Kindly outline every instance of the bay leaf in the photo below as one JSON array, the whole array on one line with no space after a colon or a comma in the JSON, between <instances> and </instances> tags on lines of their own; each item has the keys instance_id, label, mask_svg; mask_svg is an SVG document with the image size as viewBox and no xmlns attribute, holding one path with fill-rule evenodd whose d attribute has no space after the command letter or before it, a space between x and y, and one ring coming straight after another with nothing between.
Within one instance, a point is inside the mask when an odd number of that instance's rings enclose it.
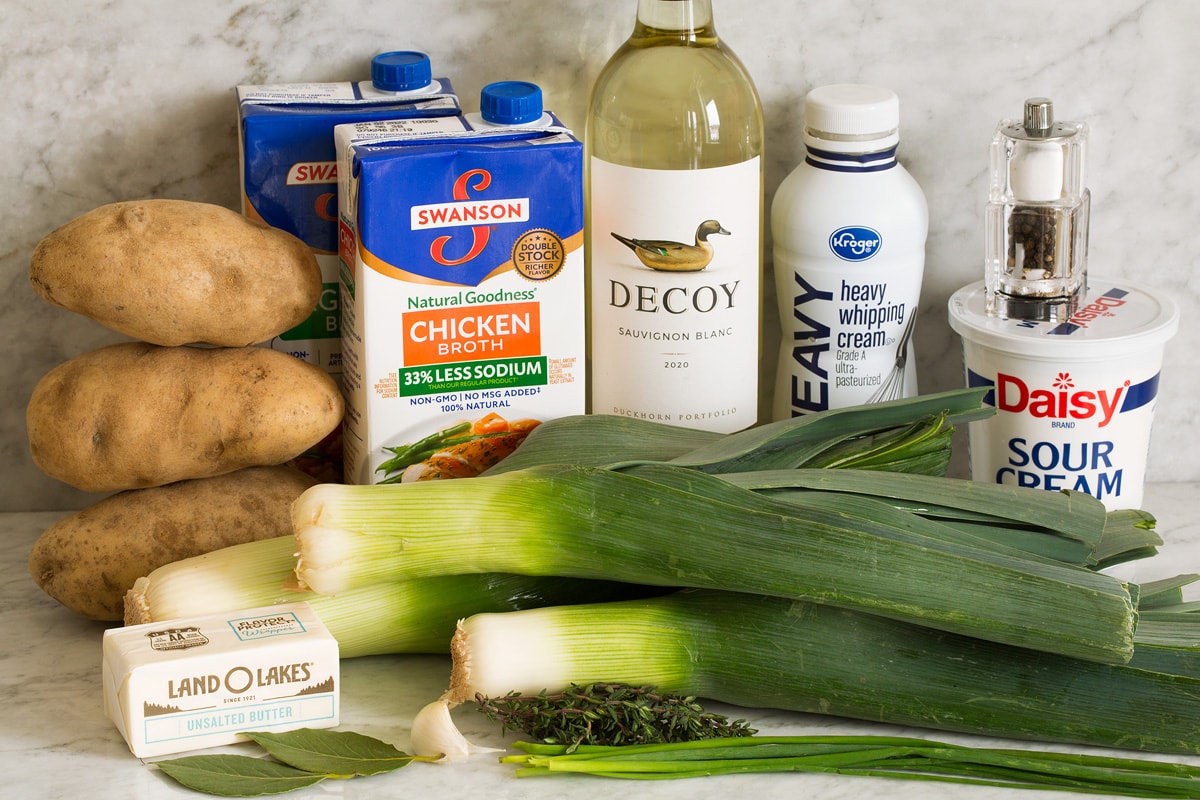
<instances>
[{"instance_id":1,"label":"bay leaf","mask_svg":"<svg viewBox=\"0 0 1200 800\"><path fill-rule=\"evenodd\" d=\"M247 732L243 734L254 741L276 759L301 770L341 777L374 775L399 769L412 761L414 757L381 740L351 731L338 731L306 728L279 733L271 732Z\"/></svg>"},{"instance_id":2,"label":"bay leaf","mask_svg":"<svg viewBox=\"0 0 1200 800\"><path fill-rule=\"evenodd\" d=\"M179 783L194 790L209 794L230 797L252 797L286 792L316 784L329 777L325 774L307 771L266 759L240 755L215 754L184 757L156 762L155 766Z\"/></svg>"}]
</instances>

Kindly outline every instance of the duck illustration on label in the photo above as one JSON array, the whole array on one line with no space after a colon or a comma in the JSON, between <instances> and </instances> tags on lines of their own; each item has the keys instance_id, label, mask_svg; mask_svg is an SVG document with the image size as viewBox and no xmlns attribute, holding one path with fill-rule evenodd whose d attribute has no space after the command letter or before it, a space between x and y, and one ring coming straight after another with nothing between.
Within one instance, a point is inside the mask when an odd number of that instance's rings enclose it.
<instances>
[{"instance_id":1,"label":"duck illustration on label","mask_svg":"<svg viewBox=\"0 0 1200 800\"><path fill-rule=\"evenodd\" d=\"M668 240L650 240L629 238L612 231L611 234L615 239L630 248L645 266L658 271L679 272L697 272L706 268L712 260L714 251L713 247L708 241L708 237L715 234L732 235L717 220L709 219L701 223L696 229L694 245Z\"/></svg>"}]
</instances>

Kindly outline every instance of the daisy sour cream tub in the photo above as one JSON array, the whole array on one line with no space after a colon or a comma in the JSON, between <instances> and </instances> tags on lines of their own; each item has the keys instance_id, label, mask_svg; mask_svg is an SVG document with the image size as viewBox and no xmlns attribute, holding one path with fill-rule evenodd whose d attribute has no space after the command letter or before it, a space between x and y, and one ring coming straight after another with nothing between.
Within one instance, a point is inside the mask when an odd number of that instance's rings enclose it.
<instances>
[{"instance_id":1,"label":"daisy sour cream tub","mask_svg":"<svg viewBox=\"0 0 1200 800\"><path fill-rule=\"evenodd\" d=\"M1175 303L1163 294L1120 281L1091 280L1087 293L1071 316L1061 321L1004 318L987 314L984 282L963 287L949 299L949 324L961 336L967 384L991 389L984 401L996 408L995 416L969 424L970 467L973 480L1052 490L1078 490L1099 498L1109 510L1141 507L1152 424L1165 343L1177 332L1179 317Z\"/></svg>"}]
</instances>

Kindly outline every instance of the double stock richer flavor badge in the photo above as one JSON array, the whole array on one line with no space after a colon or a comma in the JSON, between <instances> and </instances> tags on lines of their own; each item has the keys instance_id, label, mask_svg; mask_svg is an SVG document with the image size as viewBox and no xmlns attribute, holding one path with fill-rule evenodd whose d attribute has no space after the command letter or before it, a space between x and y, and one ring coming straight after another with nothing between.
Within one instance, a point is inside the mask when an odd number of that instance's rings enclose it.
<instances>
[{"instance_id":1,"label":"double stock richer flavor badge","mask_svg":"<svg viewBox=\"0 0 1200 800\"><path fill-rule=\"evenodd\" d=\"M345 445L347 482L366 483L412 478L414 467L430 478L477 474L516 446L523 434L543 420L583 412L585 403L582 226L582 145L556 121L544 126L473 129L465 117L400 121L390 125L340 126L337 132L340 161L340 241L344 375L348 404ZM443 445L412 464L396 460L396 453L424 440Z\"/></svg>"}]
</instances>

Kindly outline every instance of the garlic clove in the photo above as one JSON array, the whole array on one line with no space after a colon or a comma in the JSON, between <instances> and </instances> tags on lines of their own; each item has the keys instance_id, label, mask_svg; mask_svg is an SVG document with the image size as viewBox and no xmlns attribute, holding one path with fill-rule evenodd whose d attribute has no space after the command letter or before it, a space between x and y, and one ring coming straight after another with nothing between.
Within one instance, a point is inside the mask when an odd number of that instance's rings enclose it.
<instances>
[{"instance_id":1,"label":"garlic clove","mask_svg":"<svg viewBox=\"0 0 1200 800\"><path fill-rule=\"evenodd\" d=\"M414 718L411 729L410 738L414 755L422 757L431 757L442 756L436 763L443 763L464 760L473 753L501 752L502 748L483 747L470 743L456 727L451 717L449 700L442 698L423 707Z\"/></svg>"}]
</instances>

